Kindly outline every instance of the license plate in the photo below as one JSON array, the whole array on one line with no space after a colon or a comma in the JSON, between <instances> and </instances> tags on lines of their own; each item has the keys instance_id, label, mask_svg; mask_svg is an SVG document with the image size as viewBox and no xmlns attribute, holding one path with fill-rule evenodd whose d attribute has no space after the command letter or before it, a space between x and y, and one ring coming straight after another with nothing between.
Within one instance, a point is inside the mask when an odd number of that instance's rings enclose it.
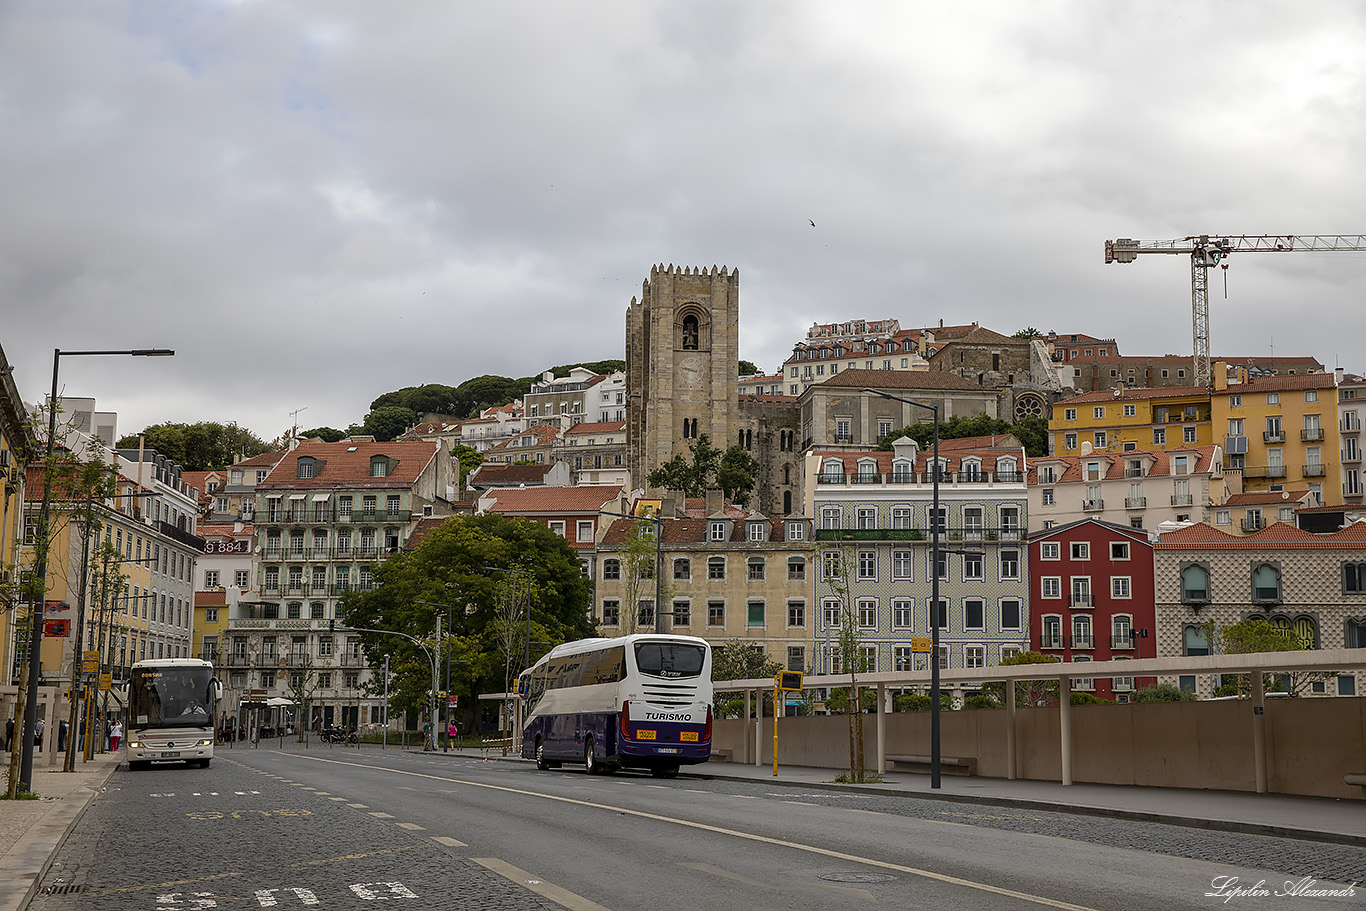
<instances>
[{"instance_id":1,"label":"license plate","mask_svg":"<svg viewBox=\"0 0 1366 911\"><path fill-rule=\"evenodd\" d=\"M652 741L656 739L656 730L637 730L636 735L637 739L646 740L650 740Z\"/></svg>"},{"instance_id":2,"label":"license plate","mask_svg":"<svg viewBox=\"0 0 1366 911\"><path fill-rule=\"evenodd\" d=\"M674 754L678 752L677 748L657 748L657 753L662 754Z\"/></svg>"},{"instance_id":3,"label":"license plate","mask_svg":"<svg viewBox=\"0 0 1366 911\"><path fill-rule=\"evenodd\" d=\"M696 732L680 732L680 741L685 742L699 742L699 734Z\"/></svg>"},{"instance_id":4,"label":"license plate","mask_svg":"<svg viewBox=\"0 0 1366 911\"><path fill-rule=\"evenodd\" d=\"M160 754L161 758L179 758L181 754L178 750L173 752L163 752Z\"/></svg>"}]
</instances>

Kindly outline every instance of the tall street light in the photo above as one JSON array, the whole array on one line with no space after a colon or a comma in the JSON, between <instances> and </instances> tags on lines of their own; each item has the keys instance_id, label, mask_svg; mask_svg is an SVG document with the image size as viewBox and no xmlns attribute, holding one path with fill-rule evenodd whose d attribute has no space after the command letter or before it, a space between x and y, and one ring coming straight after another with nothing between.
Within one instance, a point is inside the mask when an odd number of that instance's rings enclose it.
<instances>
[{"instance_id":1,"label":"tall street light","mask_svg":"<svg viewBox=\"0 0 1366 911\"><path fill-rule=\"evenodd\" d=\"M40 674L43 607L47 589L46 578L48 556L52 489L52 464L55 448L59 364L61 356L173 356L175 351L168 349L95 350L69 351L54 349L51 391L48 401L49 421L44 468L44 491L38 526L38 560L34 572L35 591L30 592L31 599L36 594L37 604L30 600L31 626L25 712L23 728L23 746L19 783L31 790L33 768L33 755L37 716L37 690L40 680Z\"/></svg>"},{"instance_id":2,"label":"tall street light","mask_svg":"<svg viewBox=\"0 0 1366 911\"><path fill-rule=\"evenodd\" d=\"M445 658L445 684L446 698L443 717L445 722L442 726L444 729L443 752L448 752L450 748L449 723L450 719L450 659L449 638L453 633L452 617L453 605L442 603L419 601L415 601L414 604L426 606L443 607L447 610L446 638L439 647L444 648Z\"/></svg>"},{"instance_id":3,"label":"tall street light","mask_svg":"<svg viewBox=\"0 0 1366 911\"><path fill-rule=\"evenodd\" d=\"M931 681L931 789L941 788L940 690L939 633L939 578L941 525L939 508L940 496L939 431L939 406L898 397L878 390L865 388L863 392L917 407L928 409L933 413L933 463L931 467L933 502L931 517L931 593L930 622L932 634Z\"/></svg>"},{"instance_id":4,"label":"tall street light","mask_svg":"<svg viewBox=\"0 0 1366 911\"><path fill-rule=\"evenodd\" d=\"M662 553L662 538L664 526L663 519L654 513L646 513L642 515L633 515L604 510L599 510L598 514L630 519L639 521L644 520L654 523L655 552L654 571L655 580L654 617L655 634L663 633L662 624L661 601ZM638 610L637 605L630 605L627 609Z\"/></svg>"},{"instance_id":5,"label":"tall street light","mask_svg":"<svg viewBox=\"0 0 1366 911\"><path fill-rule=\"evenodd\" d=\"M437 694L438 678L436 652L420 639L405 632L370 628L357 628L338 626L334 623L329 626L330 631L365 633L395 636L401 637L417 645L427 657L431 668L431 687L432 711L429 717L433 728L433 739L436 735ZM436 640L441 638L441 616L436 616ZM388 718L388 707L386 703L385 710L385 725L387 730Z\"/></svg>"}]
</instances>

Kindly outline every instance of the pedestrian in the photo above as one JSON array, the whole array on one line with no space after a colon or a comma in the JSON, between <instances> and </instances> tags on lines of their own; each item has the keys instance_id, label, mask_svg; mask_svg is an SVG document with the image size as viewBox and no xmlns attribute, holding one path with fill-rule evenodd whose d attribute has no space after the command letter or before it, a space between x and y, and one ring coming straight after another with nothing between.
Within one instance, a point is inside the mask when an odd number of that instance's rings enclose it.
<instances>
[{"instance_id":1,"label":"pedestrian","mask_svg":"<svg viewBox=\"0 0 1366 911\"><path fill-rule=\"evenodd\" d=\"M45 723L43 719L37 719L35 728L34 744L40 753L42 750L42 739Z\"/></svg>"},{"instance_id":2,"label":"pedestrian","mask_svg":"<svg viewBox=\"0 0 1366 911\"><path fill-rule=\"evenodd\" d=\"M458 730L458 723L452 719L448 725L448 743L457 739L459 731Z\"/></svg>"},{"instance_id":3,"label":"pedestrian","mask_svg":"<svg viewBox=\"0 0 1366 911\"><path fill-rule=\"evenodd\" d=\"M14 718L12 717L6 720L4 746L6 752L10 751L12 747L14 726Z\"/></svg>"},{"instance_id":4,"label":"pedestrian","mask_svg":"<svg viewBox=\"0 0 1366 911\"><path fill-rule=\"evenodd\" d=\"M65 720L60 720L58 729L57 752L65 752L66 748L66 743L68 732L68 722Z\"/></svg>"},{"instance_id":5,"label":"pedestrian","mask_svg":"<svg viewBox=\"0 0 1366 911\"><path fill-rule=\"evenodd\" d=\"M117 751L122 737L123 730L120 722L115 721L110 730L110 735L111 751Z\"/></svg>"}]
</instances>

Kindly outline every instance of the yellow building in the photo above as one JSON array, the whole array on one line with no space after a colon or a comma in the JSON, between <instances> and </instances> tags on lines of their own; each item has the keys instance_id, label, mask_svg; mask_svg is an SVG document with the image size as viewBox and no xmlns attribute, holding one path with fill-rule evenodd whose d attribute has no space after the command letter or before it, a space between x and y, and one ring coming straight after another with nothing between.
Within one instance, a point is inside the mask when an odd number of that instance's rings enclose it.
<instances>
[{"instance_id":1,"label":"yellow building","mask_svg":"<svg viewBox=\"0 0 1366 911\"><path fill-rule=\"evenodd\" d=\"M17 543L23 524L24 491L27 464L32 458L35 443L28 431L23 405L4 352L0 349L0 591L10 595L9 587L17 577L16 568L19 553ZM0 610L0 668L7 670L0 680L0 690L10 684L16 672L14 652L16 611ZM7 712L0 716L0 723L12 716Z\"/></svg>"},{"instance_id":2,"label":"yellow building","mask_svg":"<svg viewBox=\"0 0 1366 911\"><path fill-rule=\"evenodd\" d=\"M195 594L193 631L191 644L192 656L218 664L220 653L219 644L225 642L230 610L226 590L221 587L210 590L197 590Z\"/></svg>"},{"instance_id":3,"label":"yellow building","mask_svg":"<svg viewBox=\"0 0 1366 911\"><path fill-rule=\"evenodd\" d=\"M1244 491L1312 492L1320 505L1341 505L1343 488L1337 483L1340 467L1340 440L1335 375L1326 373L1252 377L1240 368L1229 369L1223 362L1214 364L1211 412L1214 429L1224 438L1225 471L1241 471Z\"/></svg>"},{"instance_id":4,"label":"yellow building","mask_svg":"<svg viewBox=\"0 0 1366 911\"><path fill-rule=\"evenodd\" d=\"M1123 388L1087 393L1058 402L1053 406L1049 426L1051 455L1060 456L1081 454L1083 443L1092 451L1115 452L1207 446L1215 443L1211 420L1210 392L1202 387L1172 387L1168 388Z\"/></svg>"}]
</instances>

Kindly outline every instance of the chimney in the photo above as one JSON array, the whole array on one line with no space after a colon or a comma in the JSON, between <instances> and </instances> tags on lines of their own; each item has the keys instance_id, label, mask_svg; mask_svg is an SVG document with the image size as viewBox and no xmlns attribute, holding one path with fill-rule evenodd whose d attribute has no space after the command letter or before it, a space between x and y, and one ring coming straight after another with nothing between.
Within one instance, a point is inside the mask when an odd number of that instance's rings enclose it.
<instances>
[{"instance_id":1,"label":"chimney","mask_svg":"<svg viewBox=\"0 0 1366 911\"><path fill-rule=\"evenodd\" d=\"M724 505L724 499L722 490L718 488L708 488L706 491L706 501L705 512L706 516L710 516L720 511Z\"/></svg>"},{"instance_id":2,"label":"chimney","mask_svg":"<svg viewBox=\"0 0 1366 911\"><path fill-rule=\"evenodd\" d=\"M1335 385L1340 385L1343 383L1344 375L1344 367L1339 366L1334 369Z\"/></svg>"}]
</instances>

